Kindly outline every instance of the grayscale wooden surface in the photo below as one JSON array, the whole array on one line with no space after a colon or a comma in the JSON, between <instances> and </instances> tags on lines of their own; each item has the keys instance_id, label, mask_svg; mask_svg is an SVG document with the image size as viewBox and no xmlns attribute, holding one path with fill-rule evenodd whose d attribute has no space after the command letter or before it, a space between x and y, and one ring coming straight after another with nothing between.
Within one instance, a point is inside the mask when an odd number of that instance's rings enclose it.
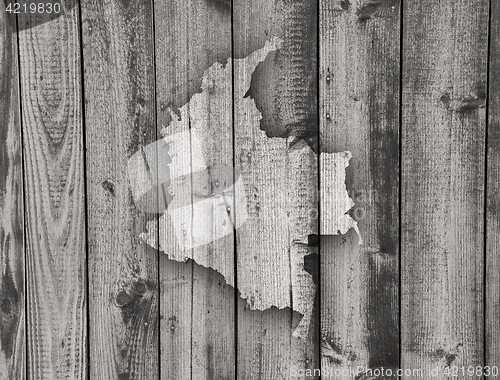
<instances>
[{"instance_id":1,"label":"grayscale wooden surface","mask_svg":"<svg viewBox=\"0 0 500 380\"><path fill-rule=\"evenodd\" d=\"M467 375L467 367L500 366L500 48L500 2L493 0L63 0L60 16L6 12L7 0L0 7L0 380L94 379L99 380L195 380L320 378L295 376L291 370L328 368L423 369L422 379L449 378L443 373L434 378L428 370L465 367L454 378L482 378L485 372ZM252 187L247 194L248 220L231 234L191 250L191 259L180 262L169 257L182 255L172 228L159 223L160 216L138 210L132 195L127 164L132 155L163 137L161 132L201 88L205 71L213 65L247 57L277 36L283 43L256 67L232 73L232 94L223 103L207 102L208 126L200 136L207 164L233 167ZM310 273L316 288L309 331L301 338L293 334L303 316L291 307L253 310L238 290L249 280L239 275L259 252L271 258L275 272L265 268L267 286L278 288L296 257L304 257L304 271ZM321 210L330 206L318 190L323 179L319 155L351 151L344 187L355 205L346 213L358 223L360 235L353 228L343 234L327 235L319 227L333 222L320 220ZM244 77L252 77L248 95L262 115L259 128L242 128L253 107L236 114L233 99ZM139 236L152 226L151 235L166 236L167 244L148 244ZM224 267L231 279L196 262L197 256ZM306 300L294 299L292 289L282 288L292 305Z\"/></svg>"}]
</instances>

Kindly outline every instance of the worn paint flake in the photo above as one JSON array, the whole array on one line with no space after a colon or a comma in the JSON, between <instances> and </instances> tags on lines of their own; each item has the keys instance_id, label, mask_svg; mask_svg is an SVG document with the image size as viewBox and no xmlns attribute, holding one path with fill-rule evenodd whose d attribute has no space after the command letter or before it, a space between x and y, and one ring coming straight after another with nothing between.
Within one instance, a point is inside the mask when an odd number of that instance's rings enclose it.
<instances>
[{"instance_id":1,"label":"worn paint flake","mask_svg":"<svg viewBox=\"0 0 500 380\"><path fill-rule=\"evenodd\" d=\"M346 234L350 228L354 228L360 237L359 229L356 221L346 214L355 204L349 196L345 185L346 169L352 156L351 152L346 151L344 152L334 153L328 154L324 153L320 153L321 203L322 204L320 218L321 223L320 230L321 235L331 235Z\"/></svg>"}]
</instances>

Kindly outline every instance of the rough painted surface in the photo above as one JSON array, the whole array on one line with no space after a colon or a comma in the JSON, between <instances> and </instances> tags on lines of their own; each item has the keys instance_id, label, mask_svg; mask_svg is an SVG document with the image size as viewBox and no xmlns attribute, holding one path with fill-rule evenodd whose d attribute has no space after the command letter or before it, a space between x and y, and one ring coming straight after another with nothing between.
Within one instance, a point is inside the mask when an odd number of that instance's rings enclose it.
<instances>
[{"instance_id":1,"label":"rough painted surface","mask_svg":"<svg viewBox=\"0 0 500 380\"><path fill-rule=\"evenodd\" d=\"M195 133L202 136L213 127L213 123L226 123L231 131L232 119L232 112L230 107L217 106L217 104L231 103L233 98L232 77L233 70L231 60L224 66L218 62L205 71L202 86L202 92L194 95L189 102L179 109L179 115L172 114L172 122L161 131L167 141L172 137L171 133L191 129ZM170 250L172 242L168 226L171 222L172 216L167 211L159 220L160 225L159 246L161 250L165 251L170 259L177 261L185 261L189 259L194 259L196 263L207 267L211 267L223 274L228 284L234 287L234 280L233 265L228 265L232 260L233 254L232 250L221 251L220 257L210 257L206 253L184 249L194 245L194 243L185 244L180 241L180 249ZM176 168L176 172L189 173L193 162L205 162L204 158L209 153L209 149L205 147L206 141L195 144L195 148L199 146L201 150L193 152L190 143L186 148L178 145L177 151L172 154L173 159L172 165ZM242 112L250 108L254 110L252 114L245 114L245 118L253 128L257 128L261 117L259 111L255 108L253 99L244 97L249 87L252 70L234 95L235 103L235 112ZM281 41L274 39L266 44L264 48L253 53L245 59L239 60L234 60L235 72L239 72L243 66L255 68L272 51L278 49ZM190 193L190 184L172 173L176 178L172 180L171 189L172 193L178 197L183 197L183 193ZM153 246L157 245L156 220L148 222L147 232L141 236L149 244ZM216 214L211 213L209 219L214 225L214 229L219 224L225 223L227 219L218 219ZM241 214L231 217L235 220L241 217ZM185 139L193 139L187 135ZM180 204L187 199L181 199ZM196 165L195 170L201 169ZM252 105L248 108L247 103Z\"/></svg>"},{"instance_id":2,"label":"rough painted surface","mask_svg":"<svg viewBox=\"0 0 500 380\"><path fill-rule=\"evenodd\" d=\"M279 288L280 282L289 287L287 304L308 305L312 298L298 299L292 294L291 279L280 277L281 273L291 273L294 266L285 267L285 263L299 263L304 256L304 276L293 281L295 286L306 280L309 285L315 280L313 274L318 272L317 249L308 245L307 234L315 235L319 234L317 205L318 185L318 158L308 146L314 147L318 140L317 109L317 0L233 0L234 56L240 58L260 47L271 36L279 36L283 41L281 49L272 53L254 70L248 95L255 100L255 106L261 113L260 129L246 127L245 119L235 125L235 152L235 164L247 183L254 185L247 192L249 203L249 219L236 234L236 251L238 272L249 265L250 257L261 256L277 265L281 264L280 272L274 272L264 264L261 269L256 263L250 263L256 269L255 278L260 279L267 275L266 283L273 289ZM294 311L295 306L282 309L273 307L265 311L253 311L249 307L237 309L238 321L238 379L270 378L296 378L290 374L290 367L295 365L299 368L319 368L319 347L317 336L319 332L319 308L315 301L307 338L297 338L297 326L305 317ZM313 289L303 289L305 295ZM299 236L304 240L293 240ZM235 118L243 118L236 113Z\"/></svg>"},{"instance_id":3,"label":"rough painted surface","mask_svg":"<svg viewBox=\"0 0 500 380\"><path fill-rule=\"evenodd\" d=\"M17 43L16 35L9 24L13 24L15 30L15 17L9 18L2 3L0 6L0 376L0 380L21 379L26 378L25 305L24 280L25 273L24 246L24 230L21 143L20 106L18 76Z\"/></svg>"},{"instance_id":4,"label":"rough painted surface","mask_svg":"<svg viewBox=\"0 0 500 380\"><path fill-rule=\"evenodd\" d=\"M283 261L272 249L259 251L258 246L253 253L241 252L240 257L237 289L253 310L263 310L273 307L281 308L290 307L304 316L293 335L300 337L307 338L312 312L315 290L311 275L304 270L304 258L308 251L303 249L298 250L289 263ZM202 92L194 95L188 103L179 109L179 116L174 114L171 124L160 132L168 139L171 138L170 131L189 130L194 131L210 129L212 120L232 120L225 115L207 111L207 104L226 102L228 98L232 98L232 66L230 60L224 68L221 64L215 64L205 72L202 84ZM323 155L322 160L325 176L323 191L328 201L328 206L324 219L330 221L331 234L344 233L352 226L356 226L355 220L345 214L353 204L345 189L345 170L351 157L349 152L332 155ZM270 41L261 49L253 53L247 58L234 61L236 75L239 79L235 89L235 114L245 116L236 119L245 124L236 127L255 131L260 136L259 144L265 152L273 151L272 145L283 145L280 140L268 140L263 133L256 131L262 115L255 107L253 99L244 97L248 90L251 76L259 62L263 61L269 52L279 49L281 42L278 38ZM224 276L226 283L234 287L234 278L233 267L226 264L231 261L233 251L220 252L225 256L212 258L206 255L195 255L192 250L186 251L186 244L180 241L181 248L172 254L164 248L171 244L171 236L165 236L167 223L181 223L179 219L167 211L160 219L160 234L157 242L157 225L155 220L148 222L148 231L140 236L152 246L157 246L168 254L170 259L181 262L191 258L199 265L212 268ZM275 220L276 216L272 210L279 209L286 213L289 208L287 204L291 194L276 194L269 187L269 194L260 194L258 204L255 203L255 188L250 179L244 177L243 181L245 185L249 210L255 209L259 217L259 224L265 225ZM172 165L179 169L174 171L170 190L176 197L182 197L182 193L189 190L182 183L178 184L176 180L179 176L174 175L177 170L185 174L189 169L181 170L182 165L203 161L199 157L204 151L194 152L181 146L172 155ZM272 229L265 231L259 227L259 232L245 226L246 210L240 207L237 200L232 203L236 204L235 221L236 228L241 227L240 236L247 234L255 238L255 233L275 233ZM288 160L299 162L314 162L314 154L307 145L298 144L292 151ZM305 243L311 231L298 229L289 235L290 243ZM217 219L217 214L205 213L202 216L214 224L214 229L218 229L217 224L225 223L227 219ZM263 168L272 167L264 160L259 160ZM279 283L273 282L274 275L282 279ZM263 235L257 241L269 241ZM286 203L276 208L278 200ZM187 236L197 232L186 227L190 232ZM187 248L197 244L190 241ZM196 198L193 202L193 208L197 207ZM292 288L292 299L287 291ZM296 166L289 162L290 169ZM284 279L291 281L287 286ZM227 213L232 214L229 206ZM219 108L225 112L228 108ZM178 240L183 235L177 234ZM296 300L292 306L291 299Z\"/></svg>"},{"instance_id":5,"label":"rough painted surface","mask_svg":"<svg viewBox=\"0 0 500 380\"><path fill-rule=\"evenodd\" d=\"M190 186L201 187L186 180L189 173L195 173L204 168L210 169L204 157L208 155L207 141L203 141L197 136L204 136L206 131L214 128L213 124L224 123L231 131L232 119L232 107L216 106L219 104L232 103L233 95L233 70L231 60L224 66L219 63L212 65L204 74L202 85L202 92L193 95L190 101L178 110L178 115L172 112L172 120L168 127L164 127L161 131L166 143L172 146L171 180L170 187L166 190L175 197L171 205L174 209L183 206L196 206L198 189ZM195 230L188 234L183 230L186 239L191 239L187 243L181 240L182 234L176 233L179 249L172 251L165 249L171 245L171 235L167 236L168 224L182 223L180 216L173 215L167 211L159 220L160 225L159 244L160 249L166 253L170 259L177 261L184 261L195 258L192 250L185 252L198 243L192 241ZM235 112L244 112L250 109L254 112L243 114L250 128L257 128L261 118L261 113L254 107L254 100L245 96L250 85L252 70L237 88L234 95L235 105ZM270 52L278 49L282 41L275 39L270 41L260 50L241 60L234 60L235 72L239 73L242 67L256 67ZM226 264L233 255L232 251L220 252L227 257L217 259L218 265L210 265L208 256L195 257L198 264L208 267L210 266L224 275L228 284L234 286L234 267ZM148 221L147 232L140 236L152 246L156 246L158 238L156 232L157 224L156 220ZM208 219L213 225L213 229L222 228L222 223L226 223L226 218L220 219L217 214L211 213L198 216ZM243 218L241 214L230 218L236 221ZM223 187L223 183L218 184L215 179L212 186ZM178 131L190 131L188 136ZM225 188L231 192L231 184ZM231 215L231 209L226 209ZM184 209L189 213L189 208ZM193 215L189 219L195 219ZM230 204L236 203L231 200Z\"/></svg>"}]
</instances>

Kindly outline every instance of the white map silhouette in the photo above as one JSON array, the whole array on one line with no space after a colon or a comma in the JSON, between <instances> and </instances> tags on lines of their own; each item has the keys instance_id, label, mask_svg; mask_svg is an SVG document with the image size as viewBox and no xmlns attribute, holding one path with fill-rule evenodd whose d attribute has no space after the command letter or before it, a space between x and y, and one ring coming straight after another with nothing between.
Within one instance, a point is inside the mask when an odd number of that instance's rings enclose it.
<instances>
[{"instance_id":1,"label":"white map silhouette","mask_svg":"<svg viewBox=\"0 0 500 380\"><path fill-rule=\"evenodd\" d=\"M251 77L257 65L265 59L269 53L280 48L283 40L274 38L244 59L234 59L234 71L230 59L225 67L218 62L205 71L202 83L202 92L194 95L189 102L179 109L179 115L172 113L172 121L162 132L166 139L184 130L199 131L201 136L209 136L208 130L215 123L233 123L231 104L234 96L234 124L237 131L251 131L257 150L253 159L265 166L261 175L270 176L269 189L262 189L257 217L247 210L253 201L251 180L244 172L234 187L239 194L235 200L225 198L219 202L224 212L215 211L218 202L211 202L209 207L200 208L190 195L194 212L189 207L177 208L183 212L178 213L167 211L159 219L159 226L155 220L148 222L147 231L140 237L153 247L158 247L168 255L169 259L181 262L191 259L198 264L215 270L225 277L226 283L236 288L252 310L265 310L274 306L280 309L288 307L304 316L292 335L305 339L308 335L316 289L311 274L304 269L304 257L311 253L306 243L308 235L314 232L317 215L304 208L296 207L298 194L284 193L298 184L292 181L310 183L310 174L304 169L302 176L293 178L287 174L287 167L292 169L303 162L316 163L316 155L306 143L300 143L287 153L287 158L273 157L268 152L283 151L285 140L278 138L267 138L259 128L262 116L253 99L244 97L250 87ZM356 222L345 214L354 204L348 195L345 185L345 170L352 156L350 152L321 154L322 201L327 207L321 214L321 226L323 234L344 234L352 227L358 231ZM232 224L238 231L240 239L246 242L238 252L238 285L234 285L234 250L217 250L213 251L193 248L201 245L193 241L181 242L182 232L188 237L197 234L202 236L201 243L207 242L207 235L198 232L210 224L216 239L227 234L227 215L223 215L230 204L236 204L236 219ZM193 152L191 147L185 159L175 152L173 160L177 166L187 166L182 172L188 172L190 162L203 162L202 151ZM193 181L173 182L173 193L195 194ZM279 232L268 227L277 223L284 225L286 232L278 243L273 242L273 235ZM185 225L186 218L196 219L191 229ZM272 193L273 181L283 194ZM245 191L238 191L239 184ZM181 203L190 204L185 198ZM201 146L206 141L200 140ZM217 230L222 231L218 237Z\"/></svg>"}]
</instances>

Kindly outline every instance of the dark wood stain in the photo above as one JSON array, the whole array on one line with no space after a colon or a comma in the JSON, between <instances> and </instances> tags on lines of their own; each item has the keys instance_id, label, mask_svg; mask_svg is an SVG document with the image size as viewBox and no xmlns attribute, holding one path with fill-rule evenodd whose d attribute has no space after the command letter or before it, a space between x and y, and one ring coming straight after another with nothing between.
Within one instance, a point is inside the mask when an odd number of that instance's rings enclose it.
<instances>
[{"instance_id":1,"label":"dark wood stain","mask_svg":"<svg viewBox=\"0 0 500 380\"><path fill-rule=\"evenodd\" d=\"M103 189L105 190L113 196L115 195L115 189L114 185L111 181L107 180L105 180L102 184Z\"/></svg>"},{"instance_id":2,"label":"dark wood stain","mask_svg":"<svg viewBox=\"0 0 500 380\"><path fill-rule=\"evenodd\" d=\"M206 0L207 4L208 4L223 13L230 15L232 10L232 4L233 0Z\"/></svg>"},{"instance_id":3,"label":"dark wood stain","mask_svg":"<svg viewBox=\"0 0 500 380\"><path fill-rule=\"evenodd\" d=\"M9 263L7 260L7 268L6 272L2 274L0 286L0 339L1 347L7 359L11 359L13 353L13 349L12 347L14 343L22 310L24 306L24 302L20 299L17 287L14 283Z\"/></svg>"},{"instance_id":4,"label":"dark wood stain","mask_svg":"<svg viewBox=\"0 0 500 380\"><path fill-rule=\"evenodd\" d=\"M376 253L370 254L368 260L368 266L370 273L370 279L367 312L368 344L370 356L368 362L370 368L378 368L382 367L395 369L399 368L399 319L394 317L396 313L388 313L389 310L393 310L398 308L398 270L394 267L394 262L391 258L392 252L388 255L382 251Z\"/></svg>"},{"instance_id":5,"label":"dark wood stain","mask_svg":"<svg viewBox=\"0 0 500 380\"><path fill-rule=\"evenodd\" d=\"M440 97L440 101L446 106L448 106L449 105L451 100L450 96L451 95L447 92Z\"/></svg>"},{"instance_id":6,"label":"dark wood stain","mask_svg":"<svg viewBox=\"0 0 500 380\"><path fill-rule=\"evenodd\" d=\"M396 214L396 205L398 196L397 189L399 185L398 175L399 165L399 150L395 149L399 144L399 135L395 130L383 131L378 131L373 125L370 131L370 167L373 174L373 188L376 189L374 194L375 200L375 206L378 210L377 215L377 232L379 248L382 253L387 253L393 255L398 255L398 250L397 235L398 221Z\"/></svg>"},{"instance_id":7,"label":"dark wood stain","mask_svg":"<svg viewBox=\"0 0 500 380\"><path fill-rule=\"evenodd\" d=\"M208 365L207 380L212 380L217 379L219 378L215 376L214 362L214 358L213 345L209 343L207 346L207 357Z\"/></svg>"},{"instance_id":8,"label":"dark wood stain","mask_svg":"<svg viewBox=\"0 0 500 380\"><path fill-rule=\"evenodd\" d=\"M128 374L143 373L148 371L146 357L142 360L137 360L138 348L148 345L147 352L154 353L158 351L158 347L157 340L151 340L149 335L158 336L159 332L158 325L158 284L152 281L136 280L131 283L123 290L118 293L119 301L124 304L120 306L123 321L127 329L127 332L121 350L121 356L127 360L126 371L121 373L122 377Z\"/></svg>"},{"instance_id":9,"label":"dark wood stain","mask_svg":"<svg viewBox=\"0 0 500 380\"><path fill-rule=\"evenodd\" d=\"M158 284L152 281L136 280L127 285L125 289L120 290L115 297L115 303L121 310L123 322L132 326L136 325L138 320L144 320L144 323L151 323L152 327L157 326L157 317L154 308L157 306L156 303Z\"/></svg>"},{"instance_id":10,"label":"dark wood stain","mask_svg":"<svg viewBox=\"0 0 500 380\"><path fill-rule=\"evenodd\" d=\"M350 10L349 9L351 5L350 1L348 0L342 0L340 3L342 9L346 10Z\"/></svg>"},{"instance_id":11,"label":"dark wood stain","mask_svg":"<svg viewBox=\"0 0 500 380\"><path fill-rule=\"evenodd\" d=\"M373 1L370 1L361 5L356 13L360 22L363 23L371 19L375 16L378 16L379 13L386 12L390 12L391 8L397 6L399 2L398 0L377 0Z\"/></svg>"},{"instance_id":12,"label":"dark wood stain","mask_svg":"<svg viewBox=\"0 0 500 380\"><path fill-rule=\"evenodd\" d=\"M369 110L370 134L369 143L370 159L369 163L374 193L373 203L376 209L376 231L380 252L396 256L398 252L398 231L399 225L398 208L399 186L399 81L398 69L399 65L394 57L386 57L387 63L380 68L373 68L368 97ZM381 55L386 55L392 52L372 50L372 59L376 62L382 59ZM397 283L397 277L392 278ZM398 271L397 267L391 269Z\"/></svg>"},{"instance_id":13,"label":"dark wood stain","mask_svg":"<svg viewBox=\"0 0 500 380\"><path fill-rule=\"evenodd\" d=\"M369 20L376 13L380 6L380 2L374 2L365 5L358 9L357 13L358 17L361 22Z\"/></svg>"},{"instance_id":14,"label":"dark wood stain","mask_svg":"<svg viewBox=\"0 0 500 380\"><path fill-rule=\"evenodd\" d=\"M485 108L486 104L486 98L473 97L471 98L466 98L462 100L462 104L460 106L457 110L457 112L462 113L469 113L478 109L479 108Z\"/></svg>"}]
</instances>

